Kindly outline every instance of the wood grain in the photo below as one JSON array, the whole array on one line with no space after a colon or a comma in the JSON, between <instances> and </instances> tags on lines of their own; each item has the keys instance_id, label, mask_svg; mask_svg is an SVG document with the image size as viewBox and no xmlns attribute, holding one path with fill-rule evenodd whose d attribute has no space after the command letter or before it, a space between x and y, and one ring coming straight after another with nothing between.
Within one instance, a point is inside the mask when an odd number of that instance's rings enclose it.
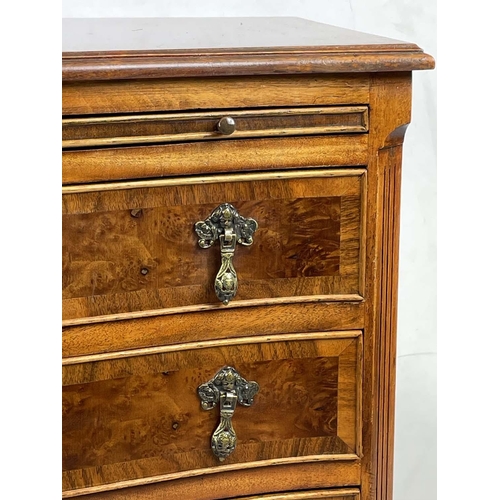
<instances>
[{"instance_id":1,"label":"wood grain","mask_svg":"<svg viewBox=\"0 0 500 500\"><path fill-rule=\"evenodd\" d=\"M434 68L434 60L416 45L296 18L167 19L115 19L111 22L105 19L68 19L64 25L62 71L63 81L157 78L232 76L237 75L342 73L392 71L407 71Z\"/></svg>"},{"instance_id":2,"label":"wood grain","mask_svg":"<svg viewBox=\"0 0 500 500\"><path fill-rule=\"evenodd\" d=\"M195 388L211 378L220 367L231 363L248 379L259 379L260 391L253 407L237 409L233 421L239 440L237 450L224 463L230 464L299 456L353 454L356 443L356 426L351 424L350 434L345 433L348 424L343 423L343 441L337 435L337 419L356 409L356 405L342 393L357 391L356 366L338 365L344 356L357 358L357 337L305 341L304 337L299 341L275 342L190 350L129 358L125 373L119 366L124 364L122 360L95 362L92 366L74 365L64 367L64 378L73 385L66 386L63 392L63 455L65 489L74 489L125 480L214 466L216 462L208 444L210 435L217 422L217 411L203 412ZM92 372L92 380L80 377Z\"/></svg>"},{"instance_id":3,"label":"wood grain","mask_svg":"<svg viewBox=\"0 0 500 500\"><path fill-rule=\"evenodd\" d=\"M81 19L75 18L63 19L63 38L62 43L63 59L73 57L112 56L119 54L123 57L139 57L147 54L158 53L168 56L187 53L196 56L217 53L265 53L269 55L275 52L311 52L329 50L342 53L353 51L377 52L391 50L414 50L416 45L409 43L295 17L281 17L269 17L151 18L93 18Z\"/></svg>"},{"instance_id":4,"label":"wood grain","mask_svg":"<svg viewBox=\"0 0 500 500\"><path fill-rule=\"evenodd\" d=\"M227 495L255 495L286 490L301 490L313 488L341 487L359 484L360 478L360 460L313 461L309 462L303 460L287 463L282 463L277 461L270 466L264 462L263 468L260 463L255 463L252 468L231 470L211 469L202 476L182 477L172 481L164 476L151 477L144 480L125 481L109 485L67 491L63 493L63 498L72 498L83 495L90 500L114 500L126 498L132 500L183 500L187 498L194 500L218 500L227 499Z\"/></svg>"},{"instance_id":5,"label":"wood grain","mask_svg":"<svg viewBox=\"0 0 500 500\"><path fill-rule=\"evenodd\" d=\"M364 166L367 162L367 148L368 140L366 134L346 134L333 140L329 137L320 136L300 137L285 137L278 139L264 138L241 140L181 143L156 146L129 147L64 151L62 157L62 176L63 184L77 184L129 179L153 178L200 174L217 174L235 172L270 171L285 169L295 169L328 166ZM266 154L254 154L257 149Z\"/></svg>"},{"instance_id":6,"label":"wood grain","mask_svg":"<svg viewBox=\"0 0 500 500\"><path fill-rule=\"evenodd\" d=\"M225 347L239 347L251 344L267 344L271 343L295 341L303 339L309 341L338 340L358 338L357 352L357 362L350 358L345 362L358 366L362 356L362 342L360 338L360 331L354 330L347 330L343 331L296 333L246 337L194 342L191 341L177 344L147 348L130 349L123 351L80 356L62 359L63 372L63 385L68 385L118 377L129 374L131 363L142 373L146 370L157 369L157 362L162 362L163 356L172 353L178 353L190 350ZM140 358L139 362L131 358ZM97 368L104 367L104 371Z\"/></svg>"},{"instance_id":7,"label":"wood grain","mask_svg":"<svg viewBox=\"0 0 500 500\"><path fill-rule=\"evenodd\" d=\"M202 185L232 182L248 182L277 179L281 180L298 178L302 179L311 178L319 178L363 176L366 169L353 168L311 169L306 170L270 171L243 173L229 175L225 174L213 175L174 177L161 178L157 179L132 180L114 182L68 185L62 187L62 195L71 194L112 191L118 191L130 189L149 188L157 187Z\"/></svg>"},{"instance_id":8,"label":"wood grain","mask_svg":"<svg viewBox=\"0 0 500 500\"><path fill-rule=\"evenodd\" d=\"M383 278L380 283L381 289L380 319L378 336L384 340L379 345L379 353L378 366L380 371L379 394L379 430L386 438L378 442L379 468L379 488L382 493L382 498L392 499L393 486L394 423L395 401L396 351L397 301L397 293L399 238L400 188L402 150L400 146L380 150L379 161L384 167L384 173L382 178L384 194L383 244L384 248L382 259Z\"/></svg>"},{"instance_id":9,"label":"wood grain","mask_svg":"<svg viewBox=\"0 0 500 500\"><path fill-rule=\"evenodd\" d=\"M215 247L205 250L198 247L193 225L196 221L203 220L222 202L233 202L242 215L256 219L260 226L253 246L238 248L234 260L240 284L236 300L315 295L359 294L360 223L362 170L359 176L321 178L310 178L306 183L300 179L229 182L215 184L158 188L70 194L64 196L63 237L63 284L64 318L71 318L79 310L86 316L219 302L213 290L213 281L220 264L220 250ZM141 209L141 217L133 217L130 212Z\"/></svg>"},{"instance_id":10,"label":"wood grain","mask_svg":"<svg viewBox=\"0 0 500 500\"><path fill-rule=\"evenodd\" d=\"M380 75L372 77L370 108L371 125L369 151L370 160L367 169L367 217L365 295L366 302L365 317L363 377L362 478L361 500L392 500L392 467L394 420L390 402L394 397L394 371L389 367L395 360L396 323L394 319L397 306L395 300L398 259L397 251L400 183L396 181L401 169L401 156L390 149L400 150L411 115L411 73L403 73L399 75Z\"/></svg>"},{"instance_id":11,"label":"wood grain","mask_svg":"<svg viewBox=\"0 0 500 500\"><path fill-rule=\"evenodd\" d=\"M331 54L327 53L307 54L278 54L270 60L266 55L239 55L207 56L202 59L182 56L178 57L146 56L142 58L124 59L119 56L115 58L65 58L62 65L64 81L109 80L180 77L219 76L236 76L282 74L295 74L377 72L405 72L415 70L434 69L434 59L420 50L412 52L400 51L387 52L376 54L350 53Z\"/></svg>"},{"instance_id":12,"label":"wood grain","mask_svg":"<svg viewBox=\"0 0 500 500\"><path fill-rule=\"evenodd\" d=\"M73 148L63 152L64 272L63 382L64 386L64 496L103 500L126 498L133 500L174 499L213 500L228 498L383 500L392 499L398 247L402 146L411 110L411 70L433 68L434 60L414 45L290 19L245 21L229 48L221 30L196 33L186 25L237 22L225 20L175 22L173 29L162 29L160 20L124 20L108 26L105 46L97 32L88 36L88 21L75 21L85 34L73 33L74 52L63 55L63 110L65 146ZM226 308L214 302L209 294L218 260L217 251L197 250L192 224L206 217L217 204L228 201L261 224L253 246L237 253L235 264L241 280L237 300ZM237 408L234 424L240 441L235 454L222 465L212 456L208 441L217 421L216 412L202 412L195 390L223 365L234 363L245 377L262 384L253 408ZM237 118L238 132L226 141L213 134L216 121L229 110ZM328 115L341 109L368 109L371 117L368 134L360 114ZM149 26L145 32L120 29L138 22ZM287 29L247 29L275 22ZM192 45L210 33L213 44ZM166 45L150 44L158 35Z\"/></svg>"},{"instance_id":13,"label":"wood grain","mask_svg":"<svg viewBox=\"0 0 500 500\"><path fill-rule=\"evenodd\" d=\"M330 296L317 295L312 297L304 297L298 296L293 298L279 299L259 299L233 302L226 305L207 305L185 306L177 308L169 308L152 310L136 311L132 312L72 319L62 321L62 328L74 326L95 324L105 322L149 318L160 316L168 316L173 314L196 313L204 311L210 311L229 310L235 308L259 307L264 306L287 306L293 304L303 304L305 305L320 302L330 302ZM332 305L333 314L336 305L346 303L350 303L363 302L363 297L356 295L338 295Z\"/></svg>"},{"instance_id":14,"label":"wood grain","mask_svg":"<svg viewBox=\"0 0 500 500\"><path fill-rule=\"evenodd\" d=\"M335 499L338 500L359 500L359 490L355 489L347 489L335 490L329 489L327 490L317 490L302 492L293 492L267 495L256 497L238 497L242 500L255 500L259 499L266 500L314 500L318 499L331 500Z\"/></svg>"},{"instance_id":15,"label":"wood grain","mask_svg":"<svg viewBox=\"0 0 500 500\"><path fill-rule=\"evenodd\" d=\"M193 342L213 341L227 338L230 333L232 340L251 335L260 335L264 333L270 337L277 334L358 329L363 328L365 303L330 303L326 302L254 306L241 309L221 306L217 309L205 310L187 314L170 311L167 316L163 310L149 311L151 315L137 318L122 315L118 317L84 318L84 321L95 318L96 322L69 324L62 330L62 351L64 359L82 356L172 345L184 342L188 339ZM219 324L231 324L230 332L225 328L213 328Z\"/></svg>"},{"instance_id":16,"label":"wood grain","mask_svg":"<svg viewBox=\"0 0 500 500\"><path fill-rule=\"evenodd\" d=\"M76 148L130 144L160 143L182 141L239 139L256 137L289 136L368 132L368 106L342 107L320 107L286 108L255 110L231 110L202 112L111 116L86 118L67 118L62 120L62 148ZM217 127L220 119L229 116L235 120L235 131L229 135L224 135L219 132Z\"/></svg>"},{"instance_id":17,"label":"wood grain","mask_svg":"<svg viewBox=\"0 0 500 500\"><path fill-rule=\"evenodd\" d=\"M367 104L369 100L369 76L363 74L355 75L337 74L339 75L289 75L285 77L275 76L251 76L236 78L165 78L105 81L62 82L62 116L76 115L124 113L213 109L258 108L274 106L310 106Z\"/></svg>"}]
</instances>

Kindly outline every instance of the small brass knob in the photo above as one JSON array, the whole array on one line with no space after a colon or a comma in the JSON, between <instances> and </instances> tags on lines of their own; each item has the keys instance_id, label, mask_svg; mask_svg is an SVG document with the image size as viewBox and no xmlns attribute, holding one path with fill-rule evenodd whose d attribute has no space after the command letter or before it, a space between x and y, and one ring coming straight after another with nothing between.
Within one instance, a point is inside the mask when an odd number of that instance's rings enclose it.
<instances>
[{"instance_id":1,"label":"small brass knob","mask_svg":"<svg viewBox=\"0 0 500 500\"><path fill-rule=\"evenodd\" d=\"M217 125L217 129L221 134L226 135L231 135L236 129L236 124L234 119L230 117L224 117L219 120L219 121Z\"/></svg>"}]
</instances>

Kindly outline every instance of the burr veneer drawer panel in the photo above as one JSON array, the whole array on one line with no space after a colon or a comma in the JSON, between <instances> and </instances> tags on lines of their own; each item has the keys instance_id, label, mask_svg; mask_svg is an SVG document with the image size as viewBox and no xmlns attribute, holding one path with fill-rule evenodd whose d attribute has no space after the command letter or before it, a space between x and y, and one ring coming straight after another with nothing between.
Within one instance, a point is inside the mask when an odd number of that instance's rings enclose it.
<instances>
[{"instance_id":1,"label":"burr veneer drawer panel","mask_svg":"<svg viewBox=\"0 0 500 500\"><path fill-rule=\"evenodd\" d=\"M69 358L63 361L63 484L66 491L114 485L133 486L145 482L185 478L198 475L258 468L264 473L267 466L294 464L300 467L311 462L328 464L329 481L359 464L361 436L361 373L362 353L361 330L277 336L271 339L265 336L242 339L237 345L221 341L206 345L160 346L147 354L134 350L91 357L84 361Z\"/></svg>"},{"instance_id":2,"label":"burr veneer drawer panel","mask_svg":"<svg viewBox=\"0 0 500 500\"><path fill-rule=\"evenodd\" d=\"M128 312L247 301L254 305L316 300L333 301L362 301L364 282L364 211L365 169L326 169L289 172L183 178L144 182L65 187L63 199L63 319L98 316ZM232 251L228 242L221 244L220 237L233 242ZM224 232L225 222L233 228Z\"/></svg>"}]
</instances>

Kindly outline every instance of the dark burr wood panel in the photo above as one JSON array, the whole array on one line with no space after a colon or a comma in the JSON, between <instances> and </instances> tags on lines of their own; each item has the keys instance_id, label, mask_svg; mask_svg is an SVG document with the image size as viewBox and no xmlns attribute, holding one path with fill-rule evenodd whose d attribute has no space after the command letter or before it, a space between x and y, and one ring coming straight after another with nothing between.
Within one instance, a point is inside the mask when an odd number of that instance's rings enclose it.
<instances>
[{"instance_id":1,"label":"dark burr wood panel","mask_svg":"<svg viewBox=\"0 0 500 500\"><path fill-rule=\"evenodd\" d=\"M63 482L65 490L75 490L123 481L131 481L152 476L186 477L198 470L219 471L257 467L271 461L277 464L288 461L355 460L359 452L361 331L341 332L288 336L286 340L247 339L248 343L181 350L164 350L146 356L130 354L122 359L103 358L92 362L63 365ZM201 384L208 381L225 365L234 366L246 379L258 381L260 388L252 407L237 407L233 420L238 439L236 450L221 464L210 449L210 436L219 422L218 408L210 411L202 410L196 389Z\"/></svg>"},{"instance_id":2,"label":"dark burr wood panel","mask_svg":"<svg viewBox=\"0 0 500 500\"><path fill-rule=\"evenodd\" d=\"M210 249L202 249L198 246L194 223L207 217L220 203L233 203L241 215L258 220L259 228L250 247L238 246L234 259L239 281L238 294L234 300L283 300L287 298L321 296L322 300L357 300L362 293L362 218L364 187L364 169L347 171L334 170L231 176L225 176L221 182L214 177L198 184L196 178L186 181L167 180L164 185L140 183L142 187L116 184L101 191L86 192L87 186L63 197L63 307L65 319L194 305L219 304L213 288L214 279L220 265L220 253L218 243Z\"/></svg>"}]
</instances>

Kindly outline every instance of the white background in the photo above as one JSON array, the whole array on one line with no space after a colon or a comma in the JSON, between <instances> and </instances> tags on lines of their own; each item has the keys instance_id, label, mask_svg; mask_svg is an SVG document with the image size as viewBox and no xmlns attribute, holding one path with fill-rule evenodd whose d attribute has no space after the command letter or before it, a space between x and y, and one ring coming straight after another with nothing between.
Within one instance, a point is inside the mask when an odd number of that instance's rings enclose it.
<instances>
[{"instance_id":1,"label":"white background","mask_svg":"<svg viewBox=\"0 0 500 500\"><path fill-rule=\"evenodd\" d=\"M414 231L405 203L415 184L407 178L411 171L416 179L420 168L431 167L424 161L411 164L411 141L424 154L431 149L417 130L434 130L432 121L421 121L417 114L435 100L434 86L422 84L439 73L439 498L443 500L493 499L498 497L500 433L498 431L500 328L498 283L500 282L499 220L500 159L497 151L500 102L497 98L499 40L496 2L479 0L473 3L444 2L438 5L440 26L438 71L415 72L415 101L425 87L428 95L414 107L414 118L407 135L404 174L403 231ZM24 0L2 4L0 95L2 96L2 152L0 156L0 406L3 485L12 498L60 498L61 472L61 3ZM422 370L409 368L414 379L409 385L404 376L398 380L397 499L420 496L419 500L434 499L434 491L421 490L433 482L435 448L419 428L432 429L421 415L430 415L434 419L425 395L435 391L428 356L403 357L399 364L401 374L402 360L416 358L426 364ZM397 33L409 22L410 37L434 56L435 8L422 0L400 0L383 4L375 0L353 3L353 12L369 11L379 35ZM319 2L304 0L301 11L290 1L277 14L316 18L307 12L314 7L325 20L329 11L340 18L350 11L343 1ZM415 331L413 323L400 315L400 353ZM406 17L403 25L395 13L428 4L429 14ZM411 481L407 482L401 469L413 455L422 457L420 472L409 466ZM404 235L403 246L411 241L432 249L434 230L418 232L429 245ZM407 262L402 291L412 289L405 281L412 270L416 283L425 271ZM270 4L245 3L253 16L269 12ZM133 4L108 0L104 5L122 10ZM433 317L433 309L417 308L416 322L420 316ZM78 15L74 1L62 0L64 14L71 8ZM220 6L206 0L202 7L217 13ZM434 212L426 211L425 224L435 225ZM401 399L416 400L401 411ZM372 30L368 23L354 25L359 29ZM432 285L423 290L434 297ZM434 203L422 201L422 210ZM161 3L168 10L172 2ZM417 429L417 438L408 429ZM407 424L415 417L417 424Z\"/></svg>"},{"instance_id":2,"label":"white background","mask_svg":"<svg viewBox=\"0 0 500 500\"><path fill-rule=\"evenodd\" d=\"M400 262L396 415L395 466L394 475L394 500L436 500L436 494L436 75L435 71L414 72L412 122L406 134L403 162ZM334 0L227 1L159 0L65 0L62 5L63 17L202 17L247 16L295 16L415 43L437 59L436 40L436 0Z\"/></svg>"}]
</instances>

